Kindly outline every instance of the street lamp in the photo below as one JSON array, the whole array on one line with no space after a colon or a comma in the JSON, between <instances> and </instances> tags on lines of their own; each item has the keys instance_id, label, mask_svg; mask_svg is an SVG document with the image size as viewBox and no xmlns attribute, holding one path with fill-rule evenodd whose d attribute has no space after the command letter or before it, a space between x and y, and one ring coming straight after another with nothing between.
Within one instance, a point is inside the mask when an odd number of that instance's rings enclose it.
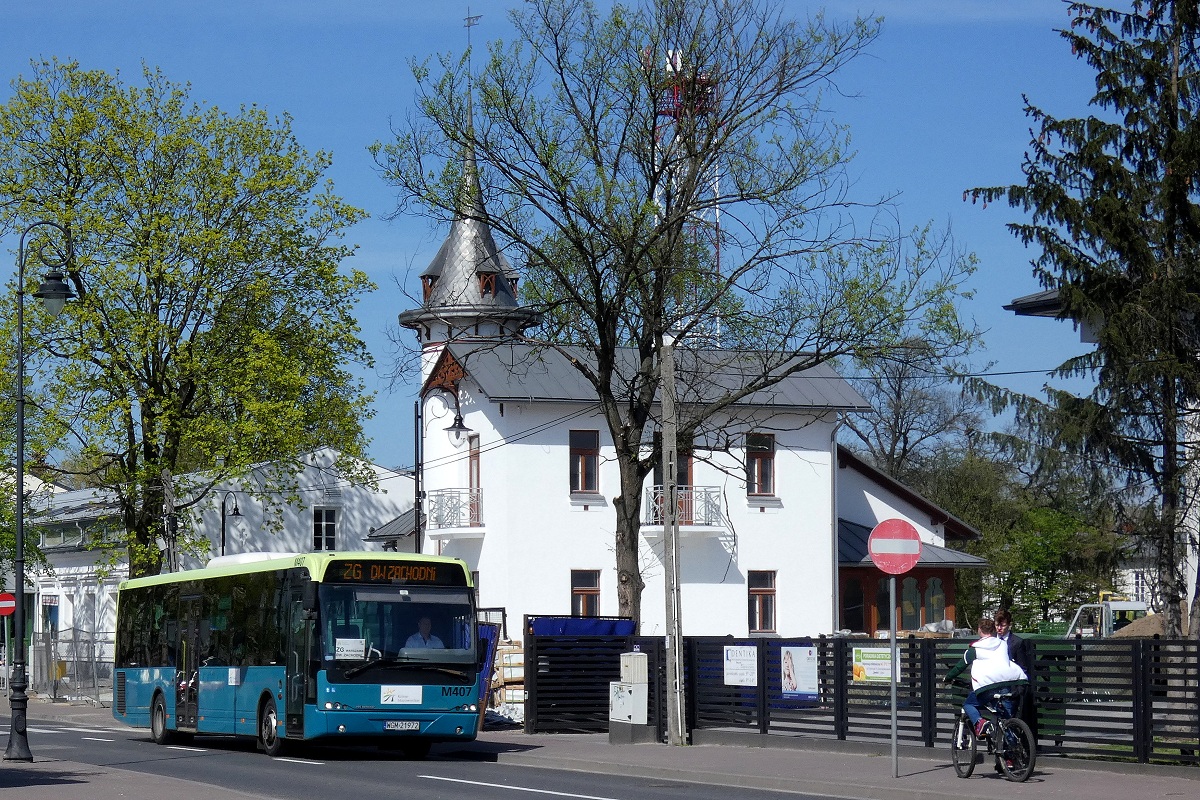
<instances>
[{"instance_id":1,"label":"street lamp","mask_svg":"<svg viewBox=\"0 0 1200 800\"><path fill-rule=\"evenodd\" d=\"M23 327L25 254L25 238L35 227L46 226L56 228L64 237L67 253L65 257L47 257L44 244L37 249L39 259L48 269L46 277L33 296L43 300L47 312L52 316L58 316L67 300L75 297L58 268L67 265L71 255L71 241L69 232L59 224L49 221L40 221L27 226L20 235L18 255L16 381L16 430L15 563L15 607L14 637L16 648L12 658L10 736L4 759L11 761L33 761L27 737L26 723L28 706L25 643L24 505L24 372Z\"/></svg>"},{"instance_id":2,"label":"street lamp","mask_svg":"<svg viewBox=\"0 0 1200 800\"><path fill-rule=\"evenodd\" d=\"M455 415L452 424L445 429L452 445L458 447L466 436L472 433L472 429L466 426L461 411L460 403L456 387L455 391L451 392L454 400L455 408Z\"/></svg>"},{"instance_id":3,"label":"street lamp","mask_svg":"<svg viewBox=\"0 0 1200 800\"><path fill-rule=\"evenodd\" d=\"M227 491L223 497L221 504L220 554L221 556L225 556L226 538L226 529L227 501L232 497L236 501L232 512L229 512L229 516L236 517L244 517L237 504L237 501L233 491Z\"/></svg>"}]
</instances>

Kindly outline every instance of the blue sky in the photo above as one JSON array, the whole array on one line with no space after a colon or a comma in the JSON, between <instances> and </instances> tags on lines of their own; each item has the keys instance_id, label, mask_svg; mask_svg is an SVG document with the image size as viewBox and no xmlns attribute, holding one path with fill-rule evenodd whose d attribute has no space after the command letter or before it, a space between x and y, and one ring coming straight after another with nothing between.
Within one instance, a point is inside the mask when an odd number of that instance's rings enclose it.
<instances>
[{"instance_id":1,"label":"blue sky","mask_svg":"<svg viewBox=\"0 0 1200 800\"><path fill-rule=\"evenodd\" d=\"M296 134L307 149L333 152L331 176L340 195L371 213L346 239L360 246L353 265L367 272L380 289L362 301L356 314L382 374L392 358L386 331L410 302L399 286L413 287L447 232L419 219L389 222L383 218L393 207L393 191L382 182L366 149L372 141L388 138L389 122L411 114L414 90L407 59L465 49L467 5L369 0L206 0L200 3L176 0L5 0L0 7L0 101L8 100L10 79L28 71L30 58L77 59L85 68L118 71L127 82L138 82L142 62L161 68L171 81L191 83L193 98L229 110L252 103L293 117ZM829 18L849 18L857 12L885 17L882 36L840 79L843 96L830 100L839 120L850 125L857 156L852 166L858 198L869 201L895 192L902 225L949 224L959 245L977 254L981 266L972 286L977 296L966 309L987 332L985 339L996 383L1033 393L1046 381L1044 372L1084 348L1069 324L1017 318L1000 308L1012 298L1039 290L1028 263L1031 255L1003 226L1018 216L1004 204L985 208L962 201L965 188L1019 182L1022 155L1029 138L1021 94L1058 117L1085 114L1093 77L1053 30L1068 23L1065 6L1056 0L831 0L823 5ZM383 374L363 375L367 388L378 392L375 418L368 425L373 460L391 468L412 464L412 386L387 392ZM471 0L468 13L482 17L472 32L474 44L511 35L505 12L520 0ZM788 1L787 12L801 17L819 5ZM11 274L12 266L0 266L0 279Z\"/></svg>"}]
</instances>

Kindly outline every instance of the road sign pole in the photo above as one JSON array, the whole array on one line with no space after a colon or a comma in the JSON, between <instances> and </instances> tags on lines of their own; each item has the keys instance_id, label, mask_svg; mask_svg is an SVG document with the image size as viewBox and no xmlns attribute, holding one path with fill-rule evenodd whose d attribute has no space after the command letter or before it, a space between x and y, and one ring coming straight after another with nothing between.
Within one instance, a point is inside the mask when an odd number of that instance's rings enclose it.
<instances>
[{"instance_id":1,"label":"road sign pole","mask_svg":"<svg viewBox=\"0 0 1200 800\"><path fill-rule=\"evenodd\" d=\"M891 742L892 774L893 778L898 778L898 737L897 690L898 674L897 653L896 575L889 575L890 631L891 697Z\"/></svg>"},{"instance_id":2,"label":"road sign pole","mask_svg":"<svg viewBox=\"0 0 1200 800\"><path fill-rule=\"evenodd\" d=\"M922 549L921 539L915 527L903 519L887 519L874 526L868 539L868 553L873 564L880 570L889 574L889 591L890 611L889 618L891 714L891 746L893 778L898 778L898 703L897 694L898 672L896 575L908 572L919 562Z\"/></svg>"}]
</instances>

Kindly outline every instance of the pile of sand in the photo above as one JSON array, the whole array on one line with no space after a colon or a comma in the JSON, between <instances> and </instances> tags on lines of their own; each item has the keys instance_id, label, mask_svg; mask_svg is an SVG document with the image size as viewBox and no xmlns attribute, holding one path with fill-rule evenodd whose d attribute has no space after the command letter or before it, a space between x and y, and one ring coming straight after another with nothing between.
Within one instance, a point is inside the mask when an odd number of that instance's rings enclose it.
<instances>
[{"instance_id":1,"label":"pile of sand","mask_svg":"<svg viewBox=\"0 0 1200 800\"><path fill-rule=\"evenodd\" d=\"M1161 614L1150 614L1129 624L1113 634L1113 638L1149 638L1164 635L1165 615ZM1185 638L1188 625L1186 609L1182 609L1181 613L1182 619L1181 625Z\"/></svg>"}]
</instances>

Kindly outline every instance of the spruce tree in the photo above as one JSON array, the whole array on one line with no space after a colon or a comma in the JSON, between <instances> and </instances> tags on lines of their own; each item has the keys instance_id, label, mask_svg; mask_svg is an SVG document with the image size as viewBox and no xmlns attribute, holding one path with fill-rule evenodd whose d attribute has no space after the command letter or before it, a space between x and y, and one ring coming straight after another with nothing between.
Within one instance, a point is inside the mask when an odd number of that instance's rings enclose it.
<instances>
[{"instance_id":1,"label":"spruce tree","mask_svg":"<svg viewBox=\"0 0 1200 800\"><path fill-rule=\"evenodd\" d=\"M1096 350L1059 366L1057 376L1093 376L1095 388L1086 396L1048 389L1049 404L1011 397L1021 413L1037 416L1057 434L1060 444L1109 463L1123 475L1130 509L1126 527L1147 539L1156 562L1157 588L1168 637L1181 633L1180 601L1186 597L1185 562L1196 519L1185 503L1194 492L1195 416L1200 385L1197 325L1200 315L1200 213L1197 203L1197 163L1200 158L1200 129L1195 118L1200 95L1197 3L1162 0L1134 0L1124 11L1076 2L1069 5L1070 26L1061 33L1076 55L1096 71L1090 116L1060 120L1025 100L1033 137L1023 165L1025 184L972 190L977 200L1005 199L1029 217L1008 227L1027 245L1039 251L1031 262L1042 285L1059 293L1061 318L1072 319L1095 333ZM1192 596L1189 636L1200 636L1200 591ZM1153 499L1154 514L1143 515L1145 499Z\"/></svg>"}]
</instances>

